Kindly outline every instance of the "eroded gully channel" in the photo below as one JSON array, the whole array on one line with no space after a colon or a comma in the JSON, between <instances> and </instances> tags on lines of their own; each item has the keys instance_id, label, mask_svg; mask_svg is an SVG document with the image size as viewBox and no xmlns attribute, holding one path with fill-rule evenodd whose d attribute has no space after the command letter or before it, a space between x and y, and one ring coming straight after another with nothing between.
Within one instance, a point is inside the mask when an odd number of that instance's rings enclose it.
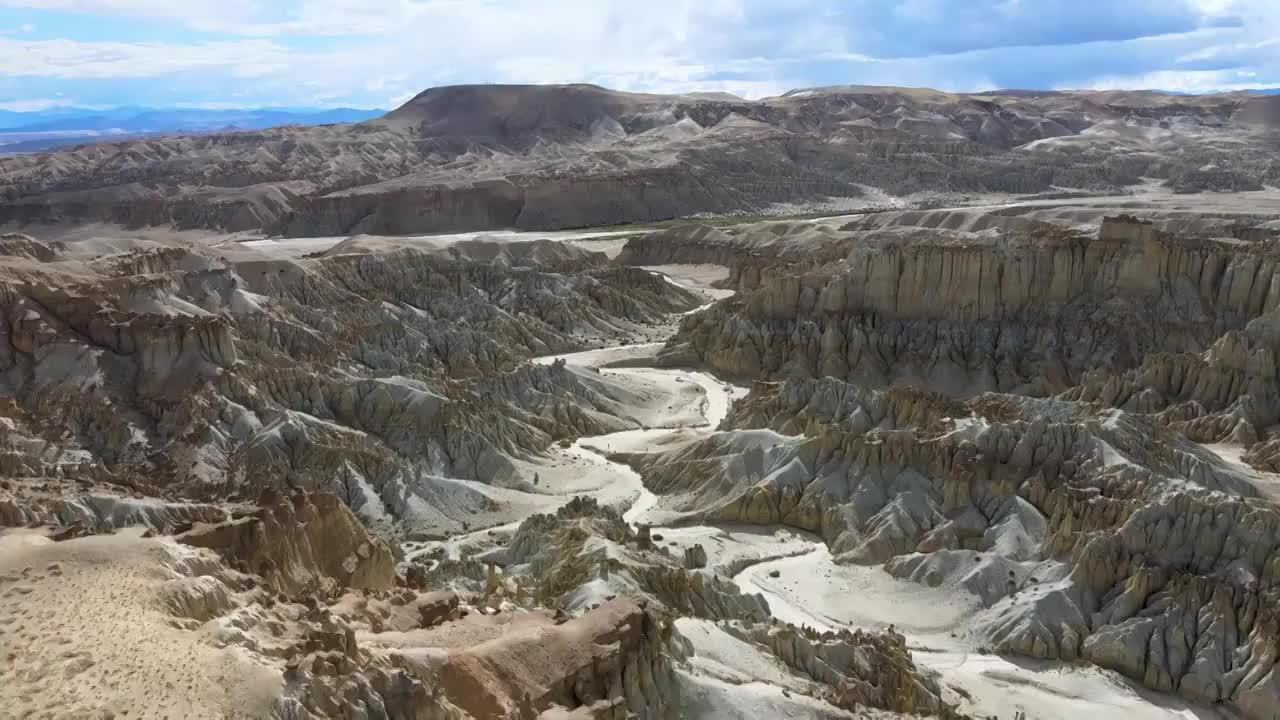
<instances>
[{"instance_id":1,"label":"eroded gully channel","mask_svg":"<svg viewBox=\"0 0 1280 720\"><path fill-rule=\"evenodd\" d=\"M735 399L746 395L747 389L727 384L704 372L647 367L603 368L618 357L653 357L661 343L641 346L621 346L535 359L545 365L560 359L573 366L596 369L603 375L629 376L677 393L683 383L695 383L702 391L698 412L705 422L693 427L634 430L582 438L563 451L565 455L605 468L616 480L605 495L631 505L624 515L626 522L647 524L676 551L698 542L708 550L712 567L733 560L760 559L732 577L744 592L764 595L777 619L828 631L843 627L882 630L892 625L907 637L917 663L940 673L951 701L960 703L961 711L981 717L1013 718L1017 712L1042 720L1082 718L1226 718L1215 709L1189 706L1174 698L1150 693L1115 674L1097 668L1001 657L979 651L979 639L968 637L968 625L982 609L976 597L958 588L931 588L895 579L878 567L836 565L825 544L816 537L787 528L733 527L677 524L673 513L663 511L658 500L631 467L607 459L614 452L657 452L678 432L685 441L714 434Z\"/></svg>"}]
</instances>

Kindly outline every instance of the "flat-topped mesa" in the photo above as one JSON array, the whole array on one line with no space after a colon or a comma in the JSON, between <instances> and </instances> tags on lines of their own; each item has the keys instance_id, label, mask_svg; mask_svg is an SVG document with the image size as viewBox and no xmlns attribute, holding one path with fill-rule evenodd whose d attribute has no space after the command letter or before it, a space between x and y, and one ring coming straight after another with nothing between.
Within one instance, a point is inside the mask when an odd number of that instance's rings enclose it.
<instances>
[{"instance_id":1,"label":"flat-topped mesa","mask_svg":"<svg viewBox=\"0 0 1280 720\"><path fill-rule=\"evenodd\" d=\"M759 288L689 318L658 359L667 364L702 363L731 375L758 378L829 375L867 385L914 384L961 398L989 390L1039 395L1060 392L1078 383L1086 371L1131 369L1155 352L1201 352L1226 331L1240 329L1280 304L1280 282L1274 282L1279 256L1272 247L1170 237L1142 224L1117 221L1107 225L1110 239L1090 238L1058 228L1034 227L1031 232L942 234L869 233L853 243L845 260L795 274L770 271Z\"/></svg>"}]
</instances>

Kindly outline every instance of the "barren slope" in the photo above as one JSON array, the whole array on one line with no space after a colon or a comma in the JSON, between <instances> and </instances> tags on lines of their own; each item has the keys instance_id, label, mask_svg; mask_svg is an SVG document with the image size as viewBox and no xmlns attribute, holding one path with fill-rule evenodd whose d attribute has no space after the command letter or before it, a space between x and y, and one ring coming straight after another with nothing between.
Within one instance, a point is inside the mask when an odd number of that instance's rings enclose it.
<instances>
[{"instance_id":1,"label":"barren slope","mask_svg":"<svg viewBox=\"0 0 1280 720\"><path fill-rule=\"evenodd\" d=\"M169 225L237 231L257 228L290 235L403 234L504 228L551 229L655 220L699 214L764 213L786 209L883 206L886 196L928 201L930 195L1113 192L1154 179L1179 192L1255 190L1278 179L1275 99L1245 94L1188 97L1149 93L1024 93L965 95L902 88L836 87L805 90L755 102L724 97L639 95L574 84L570 86L462 86L430 89L380 120L354 125L136 141L0 159L0 224L111 222L131 226Z\"/></svg>"}]
</instances>

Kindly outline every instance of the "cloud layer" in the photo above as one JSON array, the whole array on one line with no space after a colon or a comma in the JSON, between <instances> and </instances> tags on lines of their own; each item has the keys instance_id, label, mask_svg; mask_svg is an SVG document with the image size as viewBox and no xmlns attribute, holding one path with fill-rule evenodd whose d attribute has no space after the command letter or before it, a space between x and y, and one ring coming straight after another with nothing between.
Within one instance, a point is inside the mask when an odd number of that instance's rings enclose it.
<instances>
[{"instance_id":1,"label":"cloud layer","mask_svg":"<svg viewBox=\"0 0 1280 720\"><path fill-rule=\"evenodd\" d=\"M1146 87L1183 91L1280 87L1280 3L1267 0L661 0L275 0L0 0L0 104L76 101L85 104L350 105L387 107L431 85L472 82L592 82L627 90L668 92L717 89L756 98L798 87L846 83L920 85L962 91L997 88Z\"/></svg>"}]
</instances>

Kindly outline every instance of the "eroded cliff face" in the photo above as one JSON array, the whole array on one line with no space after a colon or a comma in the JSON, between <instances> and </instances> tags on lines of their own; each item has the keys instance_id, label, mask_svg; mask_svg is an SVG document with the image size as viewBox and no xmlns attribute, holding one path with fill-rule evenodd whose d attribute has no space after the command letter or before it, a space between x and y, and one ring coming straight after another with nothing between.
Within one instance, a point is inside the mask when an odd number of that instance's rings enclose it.
<instances>
[{"instance_id":1,"label":"eroded cliff face","mask_svg":"<svg viewBox=\"0 0 1280 720\"><path fill-rule=\"evenodd\" d=\"M667 231L632 240L618 265L560 243L454 243L395 250L382 238L355 238L300 262L171 247L92 258L70 246L13 236L3 239L5 269L0 421L0 524L58 524L49 546L71 554L89 543L138 543L148 587L135 595L167 641L201 657L212 648L266 677L270 711L280 718L686 717L713 697L760 700L738 685L779 687L768 709L837 718L842 710L957 717L955 685L939 680L896 630L820 632L779 622L749 576L757 562L811 561L804 550L974 599L958 646L1108 667L1152 688L1267 719L1278 702L1279 478L1261 470L1275 465L1274 240L1261 228L1242 228L1229 240L1185 239L1128 218L1090 230L1026 216L941 213L885 213L849 221ZM632 369L595 368L527 358L606 344L701 305L704 299L629 264L724 263L739 295L687 320L662 359L753 377L716 430L687 427L698 415L673 411L672 401L691 402L707 418L731 392L703 374L671 372L678 392L619 381L648 356L618 348ZM541 482L528 461L559 441L577 478ZM569 487L550 514L502 507L509 488L531 498L549 486ZM0 582L66 593L51 570L0 575ZM570 439L646 427L597 446L627 450L608 457ZM630 463L652 494L621 515L636 477L605 461ZM737 523L812 531L825 550L797 532L738 533ZM593 488L588 476L607 467L617 487ZM144 524L149 533L69 539ZM373 533L413 535L398 550ZM670 527L632 525L647 512ZM0 603L18 603L26 590L4 592Z\"/></svg>"},{"instance_id":2,"label":"eroded cliff face","mask_svg":"<svg viewBox=\"0 0 1280 720\"><path fill-rule=\"evenodd\" d=\"M665 323L669 314L698 306L701 298L639 269L607 267L601 256L556 243L465 244L392 252L364 252L346 243L323 257L294 262L167 246L83 260L32 239L13 237L0 284L0 385L5 390L3 461L15 479L5 521L17 525L55 516L98 528L128 516L164 530L186 520L211 520L210 513L179 504L258 495L265 488L333 490L369 520L401 519L446 529L458 524L458 509L440 501L439 475L510 485L524 483L512 460L542 452L556 440L634 427L625 392L590 373L524 363L531 356L576 350ZM97 495L171 498L167 508L104 506ZM475 492L470 504L491 502Z\"/></svg>"},{"instance_id":3,"label":"eroded cliff face","mask_svg":"<svg viewBox=\"0 0 1280 720\"><path fill-rule=\"evenodd\" d=\"M1134 368L1156 353L1199 353L1227 331L1240 330L1280 302L1273 285L1277 259L1269 249L1206 241L1183 241L1138 223L1113 222L1096 239L1045 225L1004 233L942 233L922 242L871 233L858 236L845 260L800 273L764 263L771 273L756 289L689 319L665 353L668 363L696 361L738 377L831 376L874 387L894 383L920 384L959 398L990 390L1044 396L1078 385L1087 371L1112 372Z\"/></svg>"},{"instance_id":4,"label":"eroded cliff face","mask_svg":"<svg viewBox=\"0 0 1280 720\"><path fill-rule=\"evenodd\" d=\"M975 624L980 641L1001 652L1095 664L1196 702L1228 703L1250 718L1269 718L1277 698L1277 518L1273 428L1277 422L1274 241L1189 240L1128 217L1105 221L1093 234L1015 217L939 231L918 215L857 220L813 246L844 255L836 261L798 255L783 229L776 243L706 234L722 261L736 266L731 279L743 293L686 322L661 356L672 365L700 364L755 381L748 396L734 404L718 434L662 452L619 456L640 471L664 508L692 520L790 525L820 535L838 562L881 565L896 578L972 592L985 608ZM660 257L668 241L633 242L635 252Z\"/></svg>"},{"instance_id":5,"label":"eroded cliff face","mask_svg":"<svg viewBox=\"0 0 1280 720\"><path fill-rule=\"evenodd\" d=\"M461 704L478 717L491 717L525 695L525 704L541 708L558 693L555 703L568 708L590 705L592 717L678 717L698 715L691 700L682 695L696 676L698 644L683 636L671 618L695 619L696 629L734 639L789 679L784 683L825 708L866 709L943 717L961 717L943 697L936 677L916 667L902 637L893 633L821 633L776 622L762 596L743 594L721 567L707 568L706 555L692 568L647 527L631 528L614 510L579 496L553 514L533 515L495 548L466 560L455 562L441 556L415 557L411 565L428 565L427 581L450 577L463 594L484 592L488 606L541 605L571 616L586 612L582 619L565 624L562 633L531 634L529 642L553 643L535 659L526 656L533 649L482 646L460 656L451 655L442 677L452 691L451 673L482 665L492 670L471 674L461 694L472 699ZM600 659L598 651L579 649L580 657L560 658L557 643L573 626L635 606L647 608L645 617L625 620L632 633L657 633L647 644L663 653L654 657L634 650L635 642L625 637L607 640L623 652ZM576 680L571 693L541 679L551 671ZM523 672L504 674L513 662L529 664ZM627 658L619 670L618 657Z\"/></svg>"},{"instance_id":6,"label":"eroded cliff face","mask_svg":"<svg viewBox=\"0 0 1280 720\"><path fill-rule=\"evenodd\" d=\"M219 524L201 524L177 537L178 543L215 550L230 564L261 577L272 590L289 597L298 597L312 593L330 595L339 588L362 590L388 590L395 581L394 557L385 542L370 536L355 515L335 495L296 493L290 496L268 492L259 498L256 511Z\"/></svg>"},{"instance_id":7,"label":"eroded cliff face","mask_svg":"<svg viewBox=\"0 0 1280 720\"><path fill-rule=\"evenodd\" d=\"M267 496L243 517L216 525L200 525L176 538L101 535L56 542L37 536L1 536L0 615L7 620L37 609L23 604L34 597L42 620L81 631L53 643L35 634L10 648L32 662L21 674L5 669L7 707L19 713L52 696L64 711L87 714L142 714L180 708L194 716L307 720L378 717L426 720L536 719L544 711L580 711L599 718L682 718L676 667L686 653L669 611L644 597L620 597L570 619L533 606L491 605L479 593L462 595L406 587L384 542L369 534L352 513L333 495L296 493L290 496ZM50 674L29 670L49 664Z\"/></svg>"}]
</instances>

